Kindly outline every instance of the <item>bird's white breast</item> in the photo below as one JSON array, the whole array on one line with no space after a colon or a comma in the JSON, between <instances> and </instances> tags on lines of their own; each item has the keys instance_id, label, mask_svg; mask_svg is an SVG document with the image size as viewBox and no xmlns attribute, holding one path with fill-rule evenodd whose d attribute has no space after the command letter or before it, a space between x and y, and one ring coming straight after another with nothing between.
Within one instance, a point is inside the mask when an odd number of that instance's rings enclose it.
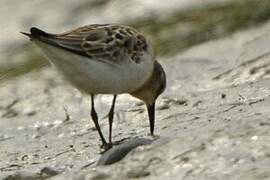
<instances>
[{"instance_id":1,"label":"bird's white breast","mask_svg":"<svg viewBox=\"0 0 270 180\"><path fill-rule=\"evenodd\" d=\"M153 68L153 64L154 62L151 53L144 53L140 62L136 63L128 58L122 61L109 63L101 60L95 60L82 56L55 47L50 45L45 44L37 40L36 44L41 48L52 64L54 64L59 71L75 86L82 91L87 93L102 94L112 94L129 93L136 90L143 85L151 75Z\"/></svg>"}]
</instances>

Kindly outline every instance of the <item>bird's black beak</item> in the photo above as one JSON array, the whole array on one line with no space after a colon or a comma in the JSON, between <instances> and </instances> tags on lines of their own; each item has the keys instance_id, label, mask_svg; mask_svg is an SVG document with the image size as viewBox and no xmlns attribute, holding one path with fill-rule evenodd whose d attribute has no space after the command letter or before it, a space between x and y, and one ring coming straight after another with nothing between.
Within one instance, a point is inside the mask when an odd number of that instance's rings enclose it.
<instances>
[{"instance_id":1,"label":"bird's black beak","mask_svg":"<svg viewBox=\"0 0 270 180\"><path fill-rule=\"evenodd\" d=\"M31 34L29 33L24 32L20 32L20 33L29 37L31 37Z\"/></svg>"},{"instance_id":2,"label":"bird's black beak","mask_svg":"<svg viewBox=\"0 0 270 180\"><path fill-rule=\"evenodd\" d=\"M29 37L31 39L41 39L42 37L49 38L47 37L51 37L54 35L45 32L35 27L33 27L30 29L30 33L23 32L19 32L22 34Z\"/></svg>"},{"instance_id":3,"label":"bird's black beak","mask_svg":"<svg viewBox=\"0 0 270 180\"><path fill-rule=\"evenodd\" d=\"M151 103L153 104L148 104L147 107L149 119L150 127L150 132L152 136L154 133L155 119L155 102Z\"/></svg>"}]
</instances>

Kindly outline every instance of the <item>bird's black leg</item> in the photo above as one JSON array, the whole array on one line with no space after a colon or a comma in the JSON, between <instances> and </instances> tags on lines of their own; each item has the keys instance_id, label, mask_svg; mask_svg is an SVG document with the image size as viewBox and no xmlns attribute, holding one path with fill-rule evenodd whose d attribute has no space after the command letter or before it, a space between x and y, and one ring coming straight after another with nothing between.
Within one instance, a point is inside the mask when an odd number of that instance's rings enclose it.
<instances>
[{"instance_id":1,"label":"bird's black leg","mask_svg":"<svg viewBox=\"0 0 270 180\"><path fill-rule=\"evenodd\" d=\"M149 119L150 127L150 133L153 137L154 133L155 119L155 102L151 103L153 104L148 104L147 107Z\"/></svg>"},{"instance_id":2,"label":"bird's black leg","mask_svg":"<svg viewBox=\"0 0 270 180\"><path fill-rule=\"evenodd\" d=\"M99 134L100 138L102 142L102 147L106 148L108 145L103 135L98 122L98 116L95 110L94 105L94 96L95 95L91 94L91 116L97 130Z\"/></svg>"},{"instance_id":3,"label":"bird's black leg","mask_svg":"<svg viewBox=\"0 0 270 180\"><path fill-rule=\"evenodd\" d=\"M112 145L112 126L113 122L114 112L115 103L117 95L114 95L112 104L108 115L109 121L109 147L113 146Z\"/></svg>"}]
</instances>

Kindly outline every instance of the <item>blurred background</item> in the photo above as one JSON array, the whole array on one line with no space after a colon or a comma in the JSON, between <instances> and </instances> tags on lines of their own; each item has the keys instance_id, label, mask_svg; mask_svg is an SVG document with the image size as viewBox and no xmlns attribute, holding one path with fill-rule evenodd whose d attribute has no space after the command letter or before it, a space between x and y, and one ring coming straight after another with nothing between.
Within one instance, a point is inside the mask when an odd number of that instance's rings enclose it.
<instances>
[{"instance_id":1,"label":"blurred background","mask_svg":"<svg viewBox=\"0 0 270 180\"><path fill-rule=\"evenodd\" d=\"M53 168L54 172L72 171L76 174L88 172L93 166L95 179L125 179L129 177L136 179L148 176L152 179L219 179L262 179L269 180L270 154L270 113L269 109L270 103L270 0L65 0L0 0L0 150L0 178L15 174L20 170L40 176L45 167ZM90 99L65 82L53 68L46 68L48 62L40 51L24 36L20 32L27 32L34 26L52 33L59 33L94 23L117 23L133 26L147 36L153 43L157 57L165 69L167 76L167 89L157 100L156 127L157 135L166 139L160 145L138 153L120 165L97 170L93 163L100 157L98 135L89 115ZM117 100L113 130L113 140L119 142L127 138L145 137L149 127L147 114L142 103L128 95L121 95ZM107 115L112 100L112 96L98 96L95 102L101 126L107 134ZM37 179L24 176L21 178L7 178L10 179ZM63 180L72 178L63 174ZM83 179L81 176L72 179Z\"/></svg>"},{"instance_id":2,"label":"blurred background","mask_svg":"<svg viewBox=\"0 0 270 180\"><path fill-rule=\"evenodd\" d=\"M48 62L44 58L27 39L18 32L23 31L29 31L30 27L35 26L50 32L59 33L80 26L96 23L117 23L126 24L137 28L148 36L154 45L157 55L165 57L171 56L199 43L227 36L237 31L259 25L270 18L270 0L264 0L172 0L168 1L142 0L79 0L75 1L59 0L55 1L39 0L29 0L25 1L17 0L1 0L0 13L0 80L2 81L12 77L17 76L41 67Z\"/></svg>"}]
</instances>

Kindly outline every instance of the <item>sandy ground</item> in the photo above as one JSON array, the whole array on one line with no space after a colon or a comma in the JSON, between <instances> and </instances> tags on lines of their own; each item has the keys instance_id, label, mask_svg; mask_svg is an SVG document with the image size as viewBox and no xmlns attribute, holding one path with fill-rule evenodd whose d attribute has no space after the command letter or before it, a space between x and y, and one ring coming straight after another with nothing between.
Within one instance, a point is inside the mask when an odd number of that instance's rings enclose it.
<instances>
[{"instance_id":1,"label":"sandy ground","mask_svg":"<svg viewBox=\"0 0 270 180\"><path fill-rule=\"evenodd\" d=\"M121 161L109 166L96 166L96 162L101 157L97 132L94 128L89 115L89 97L82 95L66 83L53 68L47 67L10 80L3 83L0 88L0 114L1 118L0 145L0 179L33 179L50 178L55 180L70 179L184 179L188 180L201 179L213 180L234 179L252 180L257 179L270 179L270 86L269 75L270 71L269 36L270 23L266 23L260 27L237 33L229 37L199 45L173 57L165 57L160 60L167 72L168 86L166 92L158 99L156 131L159 137L153 144L135 149ZM143 137L150 138L146 135L149 131L147 115L141 103L128 95L121 95L117 102L115 123L113 129L113 141L120 141L126 138ZM102 129L107 137L108 127L106 115L112 96L99 96L96 100Z\"/></svg>"}]
</instances>

